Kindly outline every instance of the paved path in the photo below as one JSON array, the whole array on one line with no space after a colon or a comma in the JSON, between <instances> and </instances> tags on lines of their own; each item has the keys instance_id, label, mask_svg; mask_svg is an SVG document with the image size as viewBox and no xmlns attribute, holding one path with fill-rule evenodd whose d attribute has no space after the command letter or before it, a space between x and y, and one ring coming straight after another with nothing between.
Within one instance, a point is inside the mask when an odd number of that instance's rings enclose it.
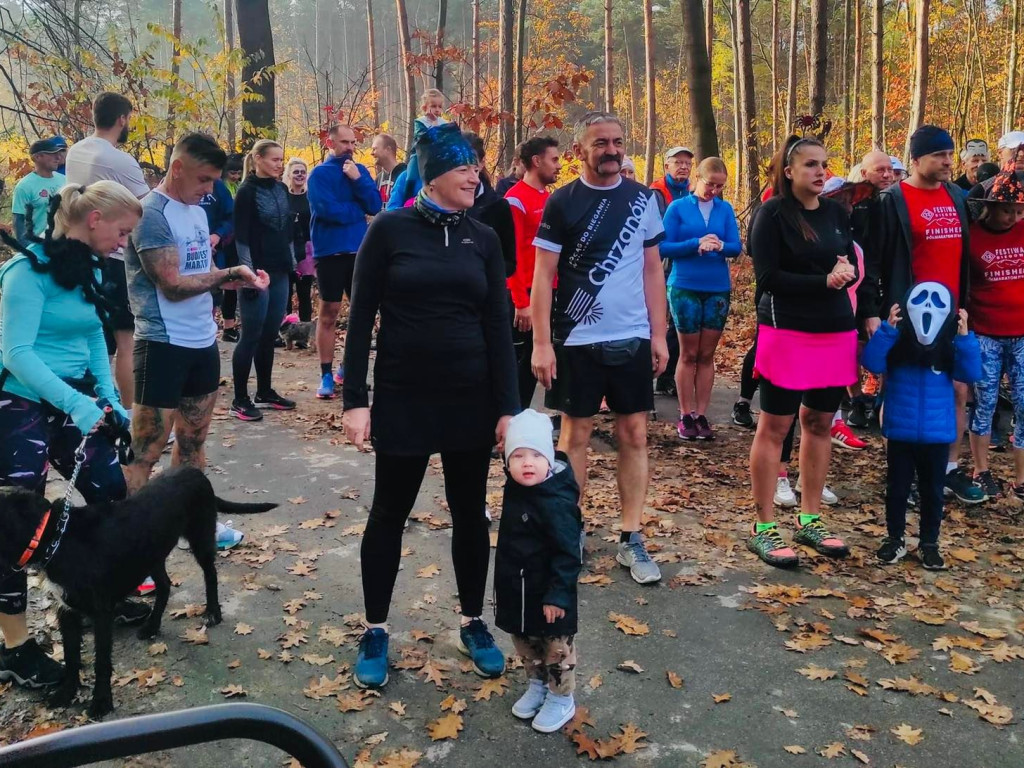
<instances>
[{"instance_id":1,"label":"paved path","mask_svg":"<svg viewBox=\"0 0 1024 768\"><path fill-rule=\"evenodd\" d=\"M1024 707L1024 648L1021 585L1024 544L1009 501L976 518L953 508L948 540L960 550L956 569L938 577L911 566L883 571L869 557L880 531L880 453L836 456L835 484L843 499L835 524L854 544L854 556L844 565L806 557L804 569L787 574L764 567L743 549L743 530L750 513L744 458L750 434L727 425L713 445L679 445L668 422L652 427L655 478L647 527L666 577L659 586L640 588L612 561L615 514L610 429L603 423L595 440L595 476L587 502L588 556L582 586L578 702L590 710L586 738L605 740L629 723L646 733L642 749L616 758L621 765L680 766L716 765L809 766L830 762L814 751L842 745L836 765L859 765L851 753L858 749L872 765L926 768L1015 768L1024 764L1020 714ZM342 443L337 405L316 404L310 394L316 367L308 353L283 353L280 391L300 398L300 413L247 425L218 416L210 441L210 475L221 494L234 499L273 499L283 506L258 518L235 519L247 541L219 564L225 623L210 630L207 645L189 645L180 639L199 620L166 618L158 656L127 632L117 634L114 669L124 684L114 689L118 717L224 702L228 685L244 689L247 701L277 705L306 719L339 744L349 761L361 764L480 767L502 759L518 766L563 766L589 762L564 733L541 737L508 712L522 685L521 672L509 672L507 692L479 701L481 680L466 670L454 644L457 619L447 522L437 465L430 470L409 528L393 614L392 661L403 662L381 697L360 697L348 682L361 603L358 537L372 493L373 459ZM281 753L246 741L151 756L127 764L205 767L282 765ZM0 696L0 736L19 737L38 724L69 725L78 712L46 714L33 694L9 691ZM204 602L199 571L184 552L175 551L169 569L179 584L172 595L170 611ZM444 715L439 705L450 695L467 703L458 740L431 741L426 725ZM974 696L976 687L1013 711L1009 726L992 726L962 702L976 700L997 720L1001 712ZM609 611L635 619L644 634L626 635L608 619ZM418 762L380 762L400 748L421 753ZM904 724L922 734L913 747L889 731ZM723 388L716 396L714 413L723 421L733 393ZM494 463L490 501L500 509L500 467ZM971 675L951 672L951 659L978 671ZM319 701L303 692L322 675ZM673 404L664 398L658 412L671 419ZM668 684L668 671L683 679L679 689ZM961 642L960 656L950 656L949 642ZM440 685L423 680L439 669ZM783 751L786 746L806 749L801 756ZM620 671L624 661L643 671ZM735 750L736 763L720 753Z\"/></svg>"}]
</instances>

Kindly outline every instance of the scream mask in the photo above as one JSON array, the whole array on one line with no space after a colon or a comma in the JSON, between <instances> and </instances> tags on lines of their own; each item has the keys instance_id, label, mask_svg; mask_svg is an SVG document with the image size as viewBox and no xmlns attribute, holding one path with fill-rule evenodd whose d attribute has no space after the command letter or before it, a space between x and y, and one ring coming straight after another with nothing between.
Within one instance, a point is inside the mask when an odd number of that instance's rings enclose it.
<instances>
[{"instance_id":1,"label":"scream mask","mask_svg":"<svg viewBox=\"0 0 1024 768\"><path fill-rule=\"evenodd\" d=\"M901 319L897 327L899 338L889 354L889 365L918 365L938 371L952 372L953 362L953 339L956 333L958 319L956 306L950 290L943 284L931 281L913 284L901 303Z\"/></svg>"}]
</instances>

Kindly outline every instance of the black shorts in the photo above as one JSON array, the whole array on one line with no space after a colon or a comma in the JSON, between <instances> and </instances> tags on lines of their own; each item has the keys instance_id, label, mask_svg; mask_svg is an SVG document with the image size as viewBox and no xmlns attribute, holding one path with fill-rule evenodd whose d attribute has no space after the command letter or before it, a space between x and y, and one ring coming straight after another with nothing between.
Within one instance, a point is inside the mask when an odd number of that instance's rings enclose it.
<instances>
[{"instance_id":1,"label":"black shorts","mask_svg":"<svg viewBox=\"0 0 1024 768\"><path fill-rule=\"evenodd\" d=\"M839 407L846 393L846 387L829 387L802 391L782 388L775 385L766 379L759 379L760 410L771 415L788 416L797 415L801 404L809 409L826 413L834 414Z\"/></svg>"},{"instance_id":2,"label":"black shorts","mask_svg":"<svg viewBox=\"0 0 1024 768\"><path fill-rule=\"evenodd\" d=\"M338 253L316 258L314 262L318 288L321 300L334 303L340 303L345 295L351 296L351 292L355 258L355 253Z\"/></svg>"},{"instance_id":3,"label":"black shorts","mask_svg":"<svg viewBox=\"0 0 1024 768\"><path fill-rule=\"evenodd\" d=\"M560 411L571 417L582 418L593 416L599 412L602 399L606 399L611 412L622 415L651 411L653 407L653 378L650 340L645 339L631 339L616 343L617 348L609 349L600 345L566 346L560 343L555 344L557 375L545 397L545 407Z\"/></svg>"},{"instance_id":4,"label":"black shorts","mask_svg":"<svg viewBox=\"0 0 1024 768\"><path fill-rule=\"evenodd\" d=\"M129 331L134 330L135 324L129 301L125 265L123 261L112 258L107 258L104 269L104 282L102 288L103 293L111 309L109 317L109 324L114 331Z\"/></svg>"},{"instance_id":5,"label":"black shorts","mask_svg":"<svg viewBox=\"0 0 1024 768\"><path fill-rule=\"evenodd\" d=\"M195 349L160 342L136 339L134 349L135 403L146 406L163 409L177 409L182 399L203 397L217 391L220 381L220 361L217 343L205 348Z\"/></svg>"}]
</instances>

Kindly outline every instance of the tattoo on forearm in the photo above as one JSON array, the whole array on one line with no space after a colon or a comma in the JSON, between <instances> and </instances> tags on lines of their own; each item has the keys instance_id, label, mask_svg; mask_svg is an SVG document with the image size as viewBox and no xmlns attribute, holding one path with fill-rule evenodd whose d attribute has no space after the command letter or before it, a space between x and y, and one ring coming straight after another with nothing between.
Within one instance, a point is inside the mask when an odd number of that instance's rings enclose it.
<instances>
[{"instance_id":1,"label":"tattoo on forearm","mask_svg":"<svg viewBox=\"0 0 1024 768\"><path fill-rule=\"evenodd\" d=\"M226 282L226 273L220 269L201 274L182 276L179 271L179 252L174 246L139 251L140 262L144 271L170 301L181 301L210 291Z\"/></svg>"}]
</instances>

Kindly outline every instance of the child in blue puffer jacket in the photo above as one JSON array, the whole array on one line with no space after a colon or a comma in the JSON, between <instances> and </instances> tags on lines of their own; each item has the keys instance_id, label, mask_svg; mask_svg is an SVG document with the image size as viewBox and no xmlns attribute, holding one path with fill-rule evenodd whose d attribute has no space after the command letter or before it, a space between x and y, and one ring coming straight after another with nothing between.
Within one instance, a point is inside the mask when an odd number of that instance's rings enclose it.
<instances>
[{"instance_id":1,"label":"child in blue puffer jacket","mask_svg":"<svg viewBox=\"0 0 1024 768\"><path fill-rule=\"evenodd\" d=\"M943 490L949 445L958 436L953 380L971 384L982 377L980 349L976 336L967 329L967 312L961 308L957 314L953 296L945 285L932 281L913 284L902 303L908 319L901 318L901 304L893 305L887 322L883 323L864 349L861 363L869 372L885 375L883 434L887 439L887 484L886 507L887 535L876 555L883 564L895 564L907 554L904 538L908 497L916 470L920 495L920 536L919 555L926 570L941 570L946 568L937 544L943 512Z\"/></svg>"}]
</instances>

